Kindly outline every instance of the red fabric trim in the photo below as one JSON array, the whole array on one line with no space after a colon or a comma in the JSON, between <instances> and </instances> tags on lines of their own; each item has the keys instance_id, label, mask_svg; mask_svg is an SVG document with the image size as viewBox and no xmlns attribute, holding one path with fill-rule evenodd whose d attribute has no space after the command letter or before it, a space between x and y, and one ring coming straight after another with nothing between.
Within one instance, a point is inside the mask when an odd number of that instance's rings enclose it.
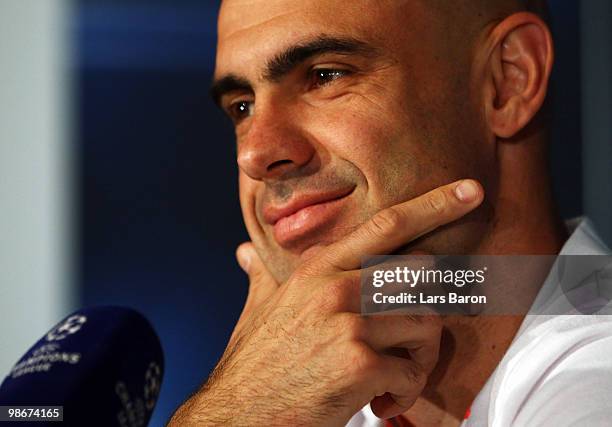
<instances>
[{"instance_id":1,"label":"red fabric trim","mask_svg":"<svg viewBox=\"0 0 612 427\"><path fill-rule=\"evenodd\" d=\"M471 407L468 407L464 416L464 420L469 418L471 415Z\"/></svg>"}]
</instances>

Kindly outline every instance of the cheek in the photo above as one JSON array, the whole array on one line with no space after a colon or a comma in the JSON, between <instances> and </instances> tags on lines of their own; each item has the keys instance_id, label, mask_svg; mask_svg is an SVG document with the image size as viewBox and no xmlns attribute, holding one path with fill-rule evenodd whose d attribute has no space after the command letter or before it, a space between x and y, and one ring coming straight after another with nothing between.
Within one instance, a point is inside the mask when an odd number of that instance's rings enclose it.
<instances>
[{"instance_id":1,"label":"cheek","mask_svg":"<svg viewBox=\"0 0 612 427\"><path fill-rule=\"evenodd\" d=\"M240 204L247 231L254 241L261 232L261 227L256 215L256 195L260 184L254 181L244 174L241 170L239 173L239 192Z\"/></svg>"},{"instance_id":2,"label":"cheek","mask_svg":"<svg viewBox=\"0 0 612 427\"><path fill-rule=\"evenodd\" d=\"M479 177L473 170L474 137L463 134L469 130L457 123L458 113L449 114L448 105L444 103L440 106L433 102L408 105L397 103L374 103L355 97L353 102L346 102L345 107L311 119L307 123L315 138L331 154L351 163L364 175L367 184L365 205L371 213L386 207L411 199L437 187L467 176Z\"/></svg>"},{"instance_id":3,"label":"cheek","mask_svg":"<svg viewBox=\"0 0 612 427\"><path fill-rule=\"evenodd\" d=\"M362 173L367 184L365 202L371 213L392 205L412 198L426 191L429 183L433 182L435 173L439 170L435 165L439 158L436 146L430 141L431 137L425 132L419 132L418 126L411 122L412 115L397 106L365 103L365 107L358 105L349 105L352 109L347 108L341 113L326 114L324 119L319 118L316 124L310 123L314 136L331 154L351 163Z\"/></svg>"},{"instance_id":4,"label":"cheek","mask_svg":"<svg viewBox=\"0 0 612 427\"><path fill-rule=\"evenodd\" d=\"M411 150L406 140L406 126L388 114L382 114L380 109L368 105L364 106L353 100L344 104L345 108L339 108L311 118L304 124L321 146L321 150L328 152L331 158L335 157L350 163L359 170L365 179L368 203L374 207L379 206L387 199L385 193L396 186L395 182L410 179L414 172L413 156L409 154Z\"/></svg>"}]
</instances>

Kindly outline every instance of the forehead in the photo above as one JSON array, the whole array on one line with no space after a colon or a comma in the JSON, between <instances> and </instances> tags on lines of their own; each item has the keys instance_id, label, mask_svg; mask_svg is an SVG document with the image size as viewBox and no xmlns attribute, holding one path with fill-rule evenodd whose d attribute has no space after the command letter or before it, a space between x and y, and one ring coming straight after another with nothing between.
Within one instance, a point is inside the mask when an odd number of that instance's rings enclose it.
<instances>
[{"instance_id":1,"label":"forehead","mask_svg":"<svg viewBox=\"0 0 612 427\"><path fill-rule=\"evenodd\" d=\"M322 34L333 36L347 36L370 42L379 46L399 41L400 35L410 28L415 28L406 21L418 22L423 11L418 9L416 0L224 0L221 7L218 23L217 74L247 70L253 64L266 59L278 52L282 48Z\"/></svg>"}]
</instances>

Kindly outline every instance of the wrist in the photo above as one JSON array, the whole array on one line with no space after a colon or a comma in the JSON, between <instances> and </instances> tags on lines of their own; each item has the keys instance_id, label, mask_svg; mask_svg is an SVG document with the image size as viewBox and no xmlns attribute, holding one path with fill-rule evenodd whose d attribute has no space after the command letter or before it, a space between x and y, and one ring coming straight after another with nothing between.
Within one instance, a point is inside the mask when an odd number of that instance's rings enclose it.
<instances>
[{"instance_id":1,"label":"wrist","mask_svg":"<svg viewBox=\"0 0 612 427\"><path fill-rule=\"evenodd\" d=\"M188 399L177 409L168 423L166 427L201 426L207 426L225 424L231 420L230 407L229 402L222 401L219 396L215 396L209 389L203 388Z\"/></svg>"}]
</instances>

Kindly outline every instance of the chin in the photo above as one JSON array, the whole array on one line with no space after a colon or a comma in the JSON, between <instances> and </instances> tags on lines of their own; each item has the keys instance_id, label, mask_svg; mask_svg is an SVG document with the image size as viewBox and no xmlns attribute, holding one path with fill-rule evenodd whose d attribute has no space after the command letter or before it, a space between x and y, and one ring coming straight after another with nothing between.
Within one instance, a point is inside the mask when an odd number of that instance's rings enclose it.
<instances>
[{"instance_id":1,"label":"chin","mask_svg":"<svg viewBox=\"0 0 612 427\"><path fill-rule=\"evenodd\" d=\"M288 251L273 244L273 250L263 250L267 254L265 263L272 274L279 283L285 282L291 275L298 268L305 262L311 259L326 249L326 247L337 240L326 242L320 241L310 245L300 251Z\"/></svg>"},{"instance_id":2,"label":"chin","mask_svg":"<svg viewBox=\"0 0 612 427\"><path fill-rule=\"evenodd\" d=\"M465 217L453 223L441 227L417 240L402 247L396 251L397 254L424 253L435 255L474 255L478 254L480 245L487 229L487 224L480 221L476 221L468 217Z\"/></svg>"},{"instance_id":3,"label":"chin","mask_svg":"<svg viewBox=\"0 0 612 427\"><path fill-rule=\"evenodd\" d=\"M299 257L299 258L300 263L306 262L308 260L312 258L326 248L327 244L315 244L302 252Z\"/></svg>"}]
</instances>

